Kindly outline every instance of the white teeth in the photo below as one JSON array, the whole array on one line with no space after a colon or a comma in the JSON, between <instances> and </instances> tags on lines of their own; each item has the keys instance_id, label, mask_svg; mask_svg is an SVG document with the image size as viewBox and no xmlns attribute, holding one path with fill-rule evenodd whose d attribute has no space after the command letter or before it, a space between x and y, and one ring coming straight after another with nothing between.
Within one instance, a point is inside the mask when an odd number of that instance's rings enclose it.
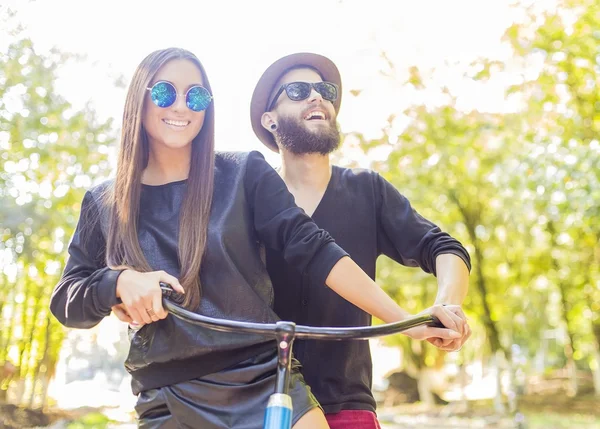
<instances>
[{"instance_id":1,"label":"white teeth","mask_svg":"<svg viewBox=\"0 0 600 429\"><path fill-rule=\"evenodd\" d=\"M309 120L315 118L321 119L325 119L325 114L322 112L318 111L314 111L312 112L311 112L307 115L306 115L304 119L307 120Z\"/></svg>"},{"instance_id":2,"label":"white teeth","mask_svg":"<svg viewBox=\"0 0 600 429\"><path fill-rule=\"evenodd\" d=\"M187 126L189 123L189 121L180 121L164 119L163 121L167 124L169 125L181 127Z\"/></svg>"}]
</instances>

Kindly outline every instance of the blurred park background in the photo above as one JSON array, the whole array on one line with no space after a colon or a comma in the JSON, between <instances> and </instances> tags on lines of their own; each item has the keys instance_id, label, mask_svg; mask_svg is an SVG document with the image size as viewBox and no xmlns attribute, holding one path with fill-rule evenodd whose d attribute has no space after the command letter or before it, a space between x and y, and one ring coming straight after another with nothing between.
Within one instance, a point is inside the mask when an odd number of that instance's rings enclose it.
<instances>
[{"instance_id":1,"label":"blurred park background","mask_svg":"<svg viewBox=\"0 0 600 429\"><path fill-rule=\"evenodd\" d=\"M397 187L419 212L465 243L472 256L471 289L465 305L474 333L461 352L450 355L400 336L372 343L379 414L385 428L422 427L600 428L600 0L419 0L200 1L141 1L1 0L0 5L0 427L133 427L133 398L123 364L128 348L125 327L112 316L91 331L64 330L48 311L49 296L60 275L85 189L112 175L126 88L135 67L151 50L175 45L195 51L207 69L216 98L216 147L221 150L261 150L275 166L279 160L255 139L249 124L249 99L257 78L272 61L294 51L313 51L329 56L341 69L344 90L339 122L345 139L334 160L342 166L373 167ZM402 305L414 313L432 304L436 293L435 279L417 271L380 259L377 280Z\"/></svg>"}]
</instances>

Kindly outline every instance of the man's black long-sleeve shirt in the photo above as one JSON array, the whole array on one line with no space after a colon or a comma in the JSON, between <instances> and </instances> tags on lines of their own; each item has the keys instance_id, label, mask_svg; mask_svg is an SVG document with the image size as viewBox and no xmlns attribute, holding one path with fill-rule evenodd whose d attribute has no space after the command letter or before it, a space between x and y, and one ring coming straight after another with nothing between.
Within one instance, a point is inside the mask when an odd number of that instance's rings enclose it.
<instances>
[{"instance_id":1,"label":"man's black long-sleeve shirt","mask_svg":"<svg viewBox=\"0 0 600 429\"><path fill-rule=\"evenodd\" d=\"M333 166L331 179L321 201L312 216L317 225L330 233L336 241L371 278L375 279L376 261L379 255L384 254L403 265L411 267L419 267L426 272L435 274L435 263L437 255L450 253L462 258L470 270L470 258L467 251L459 242L417 213L406 198L377 173L369 170L349 169ZM308 340L297 340L294 347L295 355L303 366L302 372L308 384L327 413L334 413L347 409L375 411L375 401L371 393L372 377L372 365L369 344L365 341L349 341L339 342ZM323 284L312 281L285 262L280 253L267 249L267 267L275 289L275 312L284 320L291 320L299 324L318 326L371 326L371 316L338 295Z\"/></svg>"}]
</instances>

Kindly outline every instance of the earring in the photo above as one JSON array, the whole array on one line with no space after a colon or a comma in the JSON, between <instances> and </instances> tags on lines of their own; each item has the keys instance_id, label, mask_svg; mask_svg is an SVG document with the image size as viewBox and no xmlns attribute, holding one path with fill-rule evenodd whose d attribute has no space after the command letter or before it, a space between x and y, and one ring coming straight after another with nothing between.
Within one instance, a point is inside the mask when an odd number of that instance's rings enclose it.
<instances>
[{"instance_id":1,"label":"earring","mask_svg":"<svg viewBox=\"0 0 600 429\"><path fill-rule=\"evenodd\" d=\"M274 123L270 125L270 129L274 131L275 130L277 129L277 125Z\"/></svg>"}]
</instances>

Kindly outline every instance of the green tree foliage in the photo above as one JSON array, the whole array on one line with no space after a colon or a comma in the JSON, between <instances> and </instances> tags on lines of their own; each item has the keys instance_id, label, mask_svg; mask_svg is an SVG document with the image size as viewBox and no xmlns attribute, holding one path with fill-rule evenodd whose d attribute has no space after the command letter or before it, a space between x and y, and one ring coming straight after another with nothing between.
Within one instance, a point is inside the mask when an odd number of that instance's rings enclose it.
<instances>
[{"instance_id":1,"label":"green tree foliage","mask_svg":"<svg viewBox=\"0 0 600 429\"><path fill-rule=\"evenodd\" d=\"M44 399L47 386L57 361L64 331L49 312L49 298L62 270L66 247L78 219L79 207L85 190L108 171L107 153L114 140L114 133L110 122L100 123L89 106L78 112L54 90L58 68L71 60L70 56L54 51L44 55L36 53L29 39L13 42L0 56L0 322L0 367L16 366L16 372L0 381L4 391L11 385L19 402L30 403Z\"/></svg>"},{"instance_id":2,"label":"green tree foliage","mask_svg":"<svg viewBox=\"0 0 600 429\"><path fill-rule=\"evenodd\" d=\"M600 289L600 20L600 2L596 0L562 1L550 12L521 7L523 19L506 30L505 41L513 50L513 57L505 63L480 59L465 75L465 80L481 85L509 76L515 84L506 89L506 104L518 107L512 112L465 111L459 108L456 97L446 88L439 89L448 102L440 106L415 105L391 118L382 138L370 141L354 133L366 153L374 149L389 151L389 157L372 165L408 197L421 214L437 223L467 245L473 259L471 290L465 307L475 319L476 337L483 337L488 346L481 349L481 338L471 340L465 356L483 352L490 357L499 351L510 358L515 344L531 358L536 356L547 332L565 332L565 339L556 338L564 346L556 364L594 370L598 368ZM384 286L404 304L415 311L431 304L435 296L435 281L415 270L401 270L388 260L380 262L378 275ZM416 67L411 67L407 84L416 92L432 89ZM432 365L439 361L430 349L412 355L421 364ZM406 341L405 348L409 351L416 349Z\"/></svg>"},{"instance_id":3,"label":"green tree foliage","mask_svg":"<svg viewBox=\"0 0 600 429\"><path fill-rule=\"evenodd\" d=\"M541 225L552 247L549 253L550 271L560 302L560 311L566 327L569 340L565 349L566 359L581 366L587 362L593 370L598 368L598 345L600 341L600 277L599 273L600 257L600 125L600 2L596 0L566 0L559 3L558 8L544 14L541 20L530 12L521 23L513 25L505 35L524 66L537 65L539 72L536 76L523 76L522 83L511 88L511 92L519 95L527 105L528 114L522 117L522 136L536 144L535 151L525 162L531 173L527 178L529 189L535 188Z\"/></svg>"}]
</instances>

